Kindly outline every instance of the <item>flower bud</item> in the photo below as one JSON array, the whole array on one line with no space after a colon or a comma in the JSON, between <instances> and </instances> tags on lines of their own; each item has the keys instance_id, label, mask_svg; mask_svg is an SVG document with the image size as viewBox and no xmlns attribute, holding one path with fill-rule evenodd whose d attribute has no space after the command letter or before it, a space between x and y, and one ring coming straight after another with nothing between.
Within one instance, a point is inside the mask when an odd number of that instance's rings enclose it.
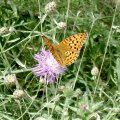
<instances>
[{"instance_id":1,"label":"flower bud","mask_svg":"<svg viewBox=\"0 0 120 120\"><path fill-rule=\"evenodd\" d=\"M48 13L53 13L51 12L55 11L56 7L56 3L53 1L49 3L45 6L45 12Z\"/></svg>"},{"instance_id":2,"label":"flower bud","mask_svg":"<svg viewBox=\"0 0 120 120\"><path fill-rule=\"evenodd\" d=\"M9 29L6 27L1 27L0 30L0 35L1 35L5 34L9 32Z\"/></svg>"},{"instance_id":3,"label":"flower bud","mask_svg":"<svg viewBox=\"0 0 120 120\"><path fill-rule=\"evenodd\" d=\"M93 118L93 116L96 120L100 120L100 115L97 113L93 113L91 116L92 120Z\"/></svg>"},{"instance_id":4,"label":"flower bud","mask_svg":"<svg viewBox=\"0 0 120 120\"><path fill-rule=\"evenodd\" d=\"M15 99L19 99L23 97L24 95L24 91L22 90L16 89L13 94L13 96Z\"/></svg>"},{"instance_id":5,"label":"flower bud","mask_svg":"<svg viewBox=\"0 0 120 120\"><path fill-rule=\"evenodd\" d=\"M84 111L89 110L89 106L86 104L81 104L80 108L82 108L80 109Z\"/></svg>"},{"instance_id":6,"label":"flower bud","mask_svg":"<svg viewBox=\"0 0 120 120\"><path fill-rule=\"evenodd\" d=\"M60 92L63 92L65 88L65 86L61 86L58 88Z\"/></svg>"},{"instance_id":7,"label":"flower bud","mask_svg":"<svg viewBox=\"0 0 120 120\"><path fill-rule=\"evenodd\" d=\"M99 73L99 71L97 67L96 66L92 68L91 73L93 76L97 76Z\"/></svg>"},{"instance_id":8,"label":"flower bud","mask_svg":"<svg viewBox=\"0 0 120 120\"><path fill-rule=\"evenodd\" d=\"M68 111L67 110L63 112L64 117L67 117L68 115Z\"/></svg>"},{"instance_id":9,"label":"flower bud","mask_svg":"<svg viewBox=\"0 0 120 120\"><path fill-rule=\"evenodd\" d=\"M5 79L4 83L7 85L8 85L12 86L16 84L16 81L17 79L15 74L10 74L12 75L8 74L9 75L5 76L4 81Z\"/></svg>"},{"instance_id":10,"label":"flower bud","mask_svg":"<svg viewBox=\"0 0 120 120\"><path fill-rule=\"evenodd\" d=\"M15 30L15 28L14 27L10 27L9 30L9 32L14 32Z\"/></svg>"},{"instance_id":11,"label":"flower bud","mask_svg":"<svg viewBox=\"0 0 120 120\"><path fill-rule=\"evenodd\" d=\"M74 93L75 96L78 97L82 94L82 91L78 88L77 88Z\"/></svg>"},{"instance_id":12,"label":"flower bud","mask_svg":"<svg viewBox=\"0 0 120 120\"><path fill-rule=\"evenodd\" d=\"M61 22L57 23L57 25L58 29L63 29L67 26L65 22Z\"/></svg>"}]
</instances>

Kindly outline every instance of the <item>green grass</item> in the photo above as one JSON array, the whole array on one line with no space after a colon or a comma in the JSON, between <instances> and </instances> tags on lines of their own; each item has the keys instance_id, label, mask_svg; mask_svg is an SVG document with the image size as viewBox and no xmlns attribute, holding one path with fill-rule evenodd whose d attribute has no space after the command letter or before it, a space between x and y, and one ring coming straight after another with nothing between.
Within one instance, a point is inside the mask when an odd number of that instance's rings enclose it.
<instances>
[{"instance_id":1,"label":"green grass","mask_svg":"<svg viewBox=\"0 0 120 120\"><path fill-rule=\"evenodd\" d=\"M95 120L120 120L120 51L120 3L115 4L117 0L112 1L112 0L66 0L67 1L56 0L57 7L55 12L46 16L44 8L49 1L47 0L28 0L30 1L22 0L3 0L5 1L0 0L0 28L5 27L11 27L16 28L14 32L6 31L8 32L0 34L0 104L0 120ZM71 35L80 32L87 32L89 36L84 46L81 51L79 56L76 62L70 66L68 68L63 75L59 77L59 82L49 85L45 85L39 82L39 78L34 75L31 71L31 69L36 63L33 58L34 54L39 52L44 45L40 35L44 34L50 38L51 38L53 42L59 42L63 39ZM16 86L9 86L5 84L5 76L9 74L16 74L17 80ZM12 96L14 91L19 88L25 91L25 96L17 100ZM62 30L58 29L55 21L59 23L62 21L67 23L67 27ZM94 80L91 71L94 66L98 66L99 72Z\"/></svg>"}]
</instances>

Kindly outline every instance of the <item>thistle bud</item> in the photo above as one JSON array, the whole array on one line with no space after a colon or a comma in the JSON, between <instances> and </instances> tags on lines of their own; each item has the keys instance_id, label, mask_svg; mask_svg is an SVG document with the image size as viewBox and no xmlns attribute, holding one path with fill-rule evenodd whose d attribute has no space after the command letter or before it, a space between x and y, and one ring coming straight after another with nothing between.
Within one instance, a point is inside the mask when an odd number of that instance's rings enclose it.
<instances>
[{"instance_id":1,"label":"thistle bud","mask_svg":"<svg viewBox=\"0 0 120 120\"><path fill-rule=\"evenodd\" d=\"M85 111L89 110L89 106L86 104L81 104L80 109L81 107L81 110Z\"/></svg>"},{"instance_id":2,"label":"thistle bud","mask_svg":"<svg viewBox=\"0 0 120 120\"><path fill-rule=\"evenodd\" d=\"M93 113L91 116L92 119L93 117L97 120L100 120L100 115L97 113Z\"/></svg>"},{"instance_id":3,"label":"thistle bud","mask_svg":"<svg viewBox=\"0 0 120 120\"><path fill-rule=\"evenodd\" d=\"M57 25L58 29L63 29L67 26L65 22L59 22Z\"/></svg>"},{"instance_id":4,"label":"thistle bud","mask_svg":"<svg viewBox=\"0 0 120 120\"><path fill-rule=\"evenodd\" d=\"M51 13L55 11L56 7L56 3L53 1L49 3L45 6L45 12L47 13Z\"/></svg>"},{"instance_id":5,"label":"thistle bud","mask_svg":"<svg viewBox=\"0 0 120 120\"><path fill-rule=\"evenodd\" d=\"M1 35L5 34L9 32L9 29L6 27L1 27L0 30L0 35Z\"/></svg>"},{"instance_id":6,"label":"thistle bud","mask_svg":"<svg viewBox=\"0 0 120 120\"><path fill-rule=\"evenodd\" d=\"M5 79L4 83L7 85L12 86L16 84L16 81L17 79L15 74L10 74L12 75L8 74L10 75L5 76L4 81Z\"/></svg>"},{"instance_id":7,"label":"thistle bud","mask_svg":"<svg viewBox=\"0 0 120 120\"><path fill-rule=\"evenodd\" d=\"M16 89L13 94L13 96L15 99L19 99L23 97L24 95L24 91L22 90Z\"/></svg>"},{"instance_id":8,"label":"thistle bud","mask_svg":"<svg viewBox=\"0 0 120 120\"><path fill-rule=\"evenodd\" d=\"M68 111L67 110L63 112L64 117L67 117L68 115Z\"/></svg>"},{"instance_id":9,"label":"thistle bud","mask_svg":"<svg viewBox=\"0 0 120 120\"><path fill-rule=\"evenodd\" d=\"M9 32L14 32L15 30L15 28L14 27L10 27L9 30Z\"/></svg>"},{"instance_id":10,"label":"thistle bud","mask_svg":"<svg viewBox=\"0 0 120 120\"><path fill-rule=\"evenodd\" d=\"M75 96L78 97L82 94L82 91L78 88L77 88L74 93Z\"/></svg>"},{"instance_id":11,"label":"thistle bud","mask_svg":"<svg viewBox=\"0 0 120 120\"><path fill-rule=\"evenodd\" d=\"M59 89L60 92L63 92L65 88L65 86L60 86Z\"/></svg>"},{"instance_id":12,"label":"thistle bud","mask_svg":"<svg viewBox=\"0 0 120 120\"><path fill-rule=\"evenodd\" d=\"M91 73L93 76L97 76L99 73L99 71L97 67L96 66L92 68Z\"/></svg>"}]
</instances>

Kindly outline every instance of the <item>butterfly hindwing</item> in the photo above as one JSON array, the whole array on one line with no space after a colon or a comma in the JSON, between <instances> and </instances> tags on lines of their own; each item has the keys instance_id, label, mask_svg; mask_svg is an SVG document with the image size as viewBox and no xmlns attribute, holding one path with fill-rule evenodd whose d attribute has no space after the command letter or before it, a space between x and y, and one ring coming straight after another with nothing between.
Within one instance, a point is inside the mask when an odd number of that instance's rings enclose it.
<instances>
[{"instance_id":1,"label":"butterfly hindwing","mask_svg":"<svg viewBox=\"0 0 120 120\"><path fill-rule=\"evenodd\" d=\"M66 45L66 46L68 49L67 51L66 49L65 56L66 56L64 62L65 65L71 65L73 62L74 64L74 62L77 58L79 54L80 50L83 45L85 40L86 40L87 36L87 33L80 33L73 35L63 40L61 41L63 42L60 42L59 46Z\"/></svg>"},{"instance_id":2,"label":"butterfly hindwing","mask_svg":"<svg viewBox=\"0 0 120 120\"><path fill-rule=\"evenodd\" d=\"M87 37L87 33L80 33L73 35L61 41L59 45L61 44L65 44L71 48L69 49L75 50L75 51L81 48L83 44Z\"/></svg>"}]
</instances>

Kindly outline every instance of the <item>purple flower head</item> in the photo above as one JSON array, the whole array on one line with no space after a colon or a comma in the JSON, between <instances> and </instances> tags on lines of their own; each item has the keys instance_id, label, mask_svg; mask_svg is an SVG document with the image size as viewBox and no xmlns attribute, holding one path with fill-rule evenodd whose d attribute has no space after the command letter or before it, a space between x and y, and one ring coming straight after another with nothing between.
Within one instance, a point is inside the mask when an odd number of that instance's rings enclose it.
<instances>
[{"instance_id":1,"label":"purple flower head","mask_svg":"<svg viewBox=\"0 0 120 120\"><path fill-rule=\"evenodd\" d=\"M41 77L45 80L46 80L47 83L52 83L56 81L58 79L59 75L63 73L65 69L66 68L62 66L56 61L51 53L52 52L47 51L44 49L42 49L40 53L34 55L34 58L38 63L32 70L35 75Z\"/></svg>"}]
</instances>

